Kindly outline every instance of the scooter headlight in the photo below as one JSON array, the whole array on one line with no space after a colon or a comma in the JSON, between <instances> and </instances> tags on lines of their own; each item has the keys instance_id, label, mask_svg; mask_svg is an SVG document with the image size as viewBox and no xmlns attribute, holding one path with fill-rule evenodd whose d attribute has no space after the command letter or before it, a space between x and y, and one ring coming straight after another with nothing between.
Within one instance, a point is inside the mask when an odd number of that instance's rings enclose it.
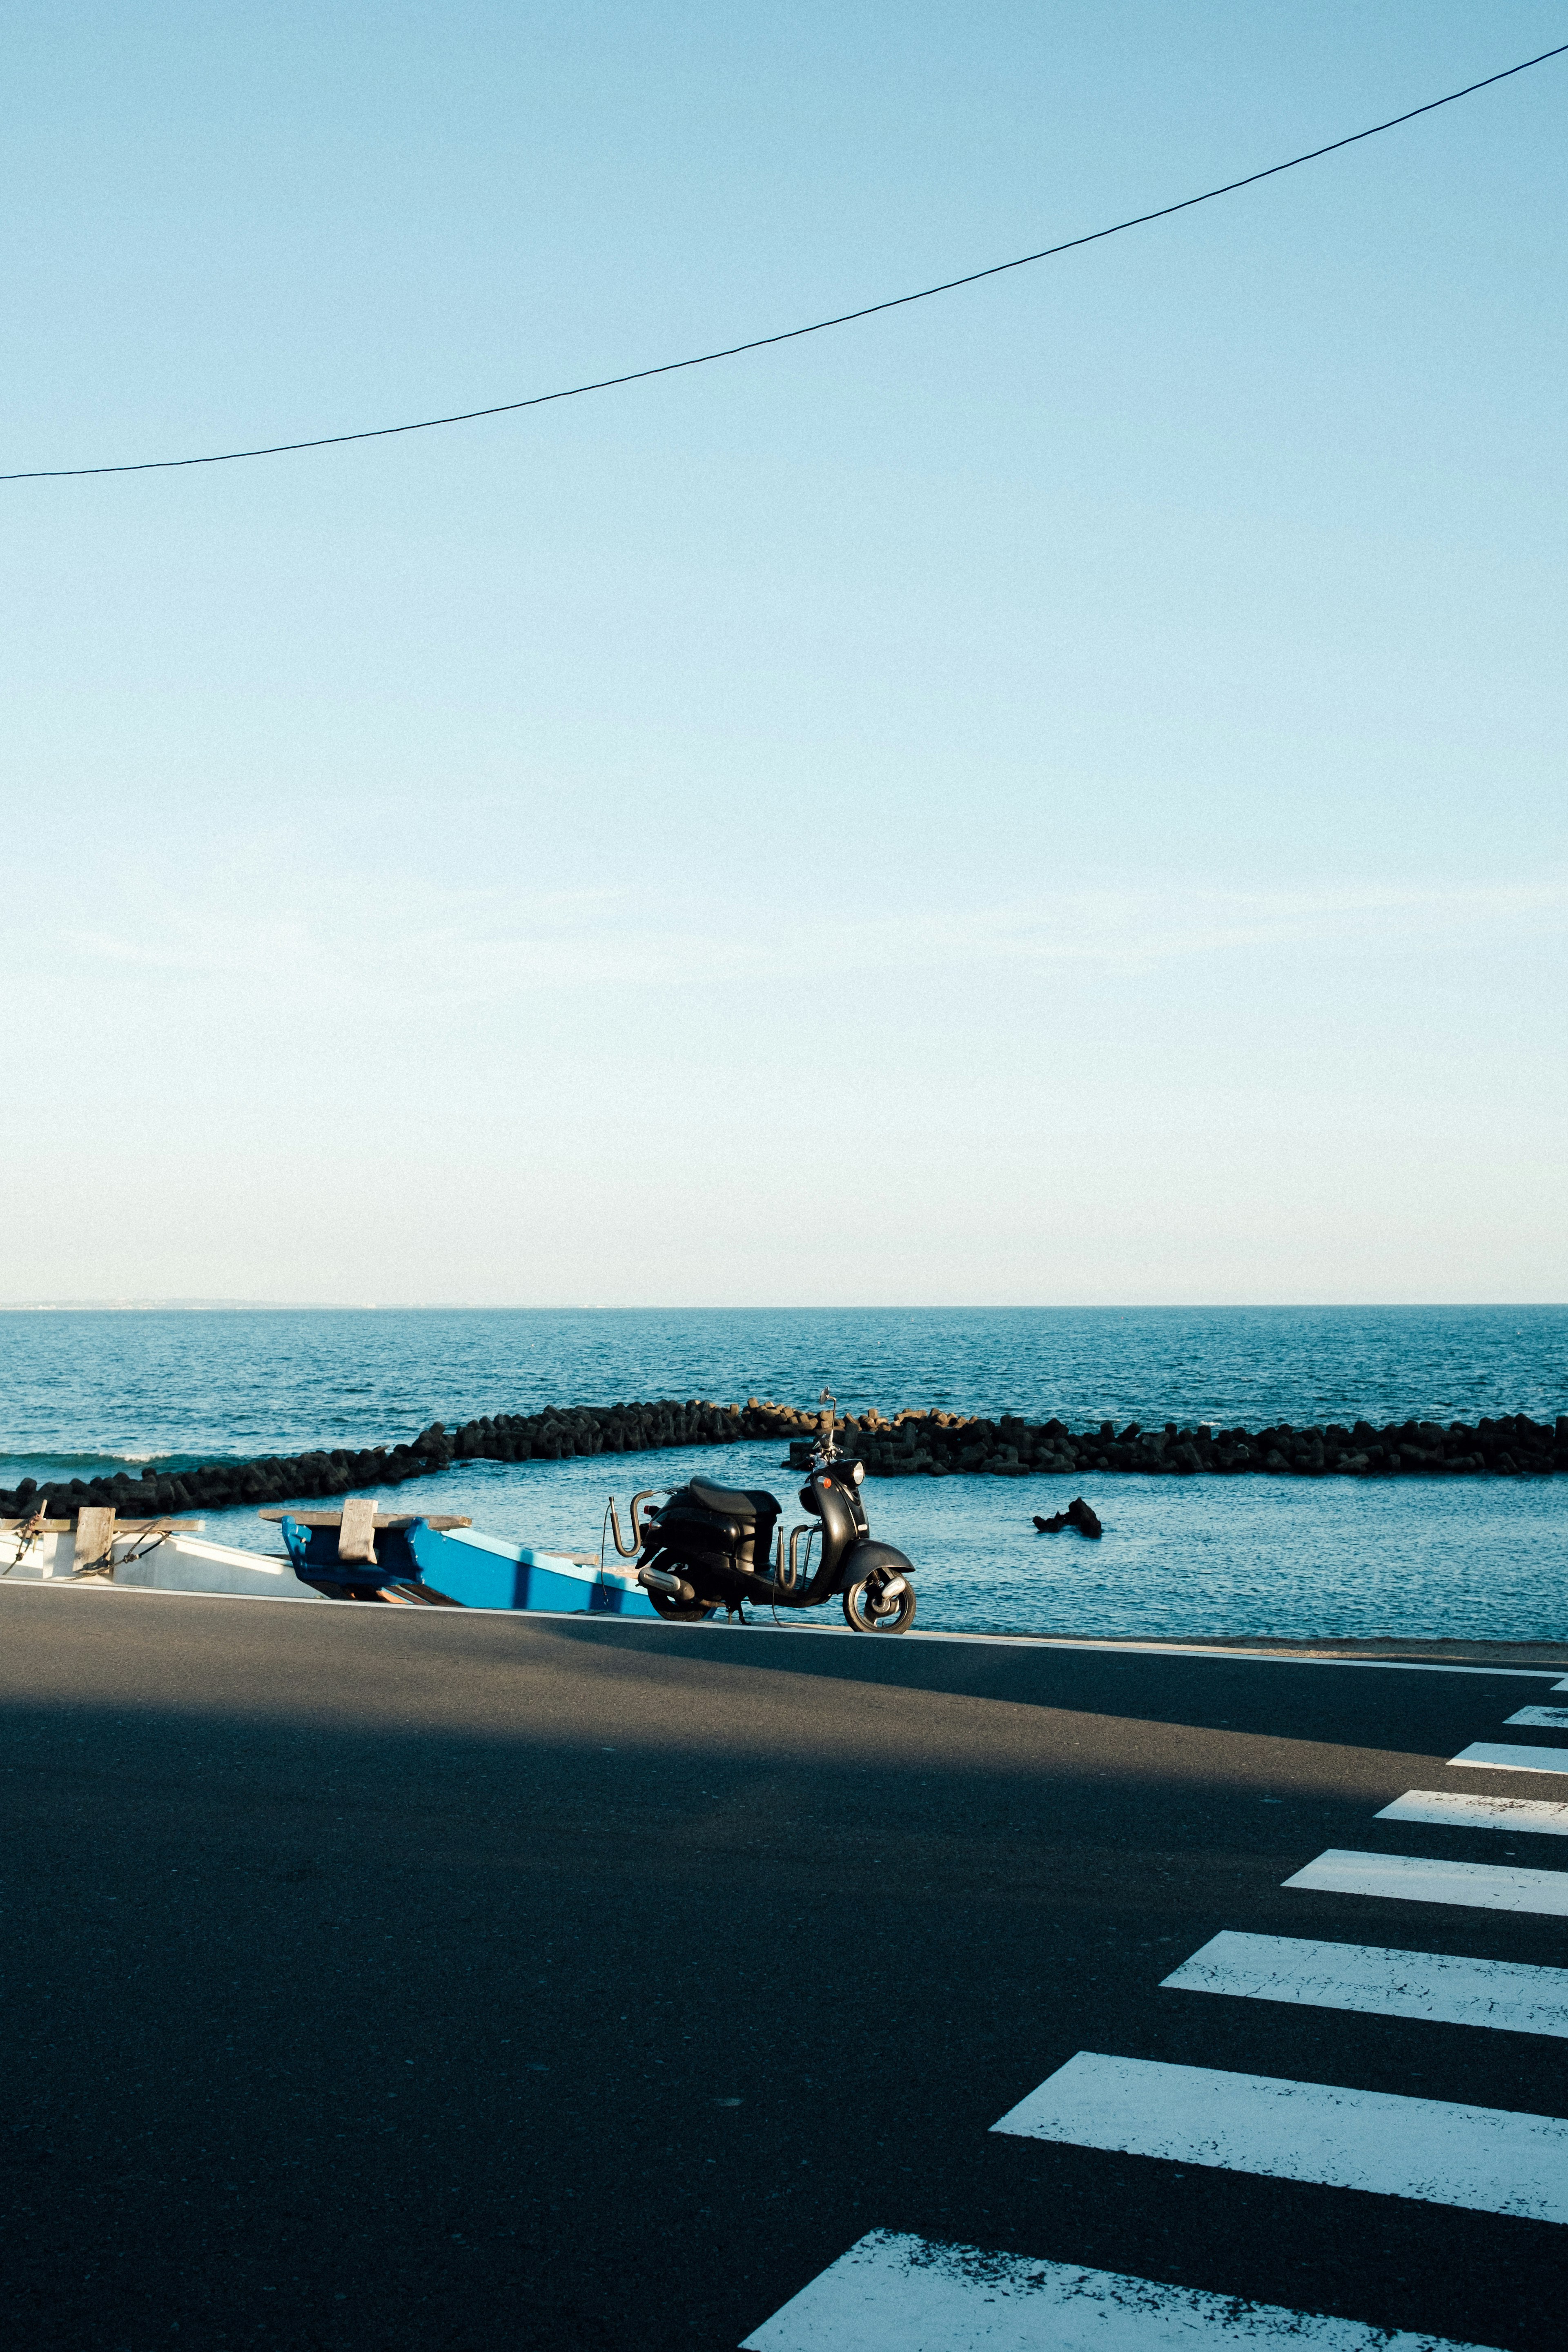
<instances>
[{"instance_id":1,"label":"scooter headlight","mask_svg":"<svg viewBox=\"0 0 1568 2352\"><path fill-rule=\"evenodd\" d=\"M863 1462L857 1458L848 1467L849 1473L854 1484L858 1486L864 1481L865 1468Z\"/></svg>"}]
</instances>

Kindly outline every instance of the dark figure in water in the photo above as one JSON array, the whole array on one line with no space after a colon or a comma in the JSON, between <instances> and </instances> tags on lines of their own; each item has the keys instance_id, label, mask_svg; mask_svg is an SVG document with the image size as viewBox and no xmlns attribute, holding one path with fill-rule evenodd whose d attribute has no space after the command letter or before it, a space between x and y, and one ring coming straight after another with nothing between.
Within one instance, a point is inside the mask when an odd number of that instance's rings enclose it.
<instances>
[{"instance_id":1,"label":"dark figure in water","mask_svg":"<svg viewBox=\"0 0 1568 2352\"><path fill-rule=\"evenodd\" d=\"M1066 1511L1048 1517L1035 1514L1034 1524L1038 1531L1054 1534L1072 1526L1085 1538L1099 1538L1102 1534L1101 1522L1094 1511L1081 1496L1072 1500Z\"/></svg>"}]
</instances>

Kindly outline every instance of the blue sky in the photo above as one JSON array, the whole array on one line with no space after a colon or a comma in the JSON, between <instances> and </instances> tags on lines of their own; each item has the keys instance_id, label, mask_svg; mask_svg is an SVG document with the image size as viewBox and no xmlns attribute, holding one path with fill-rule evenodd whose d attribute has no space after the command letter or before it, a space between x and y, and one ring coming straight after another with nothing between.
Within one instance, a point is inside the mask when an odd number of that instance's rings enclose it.
<instances>
[{"instance_id":1,"label":"blue sky","mask_svg":"<svg viewBox=\"0 0 1568 2352\"><path fill-rule=\"evenodd\" d=\"M1563 1298L1563 514L1565 58L1386 137L1169 223L804 344L520 417L244 467L2 488L5 957L0 1052L15 1139L0 1178L0 1297L150 1296L608 1304ZM372 425L511 397L767 331L1069 236L1334 138L1568 37L1568 13L1537 5L687 7L85 7L65 3L8 17L2 467L131 459Z\"/></svg>"}]
</instances>

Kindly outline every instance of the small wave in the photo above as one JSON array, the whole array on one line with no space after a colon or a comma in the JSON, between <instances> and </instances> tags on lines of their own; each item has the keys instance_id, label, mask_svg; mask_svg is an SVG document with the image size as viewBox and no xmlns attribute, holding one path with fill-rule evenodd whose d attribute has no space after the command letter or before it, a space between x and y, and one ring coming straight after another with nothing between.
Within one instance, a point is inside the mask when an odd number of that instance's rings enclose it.
<instances>
[{"instance_id":1,"label":"small wave","mask_svg":"<svg viewBox=\"0 0 1568 2352\"><path fill-rule=\"evenodd\" d=\"M188 1469L252 1458L247 1455L220 1455L210 1452L142 1453L18 1451L0 1453L0 1484L16 1485L18 1476L47 1472L50 1476L88 1477L97 1475L111 1476L121 1469L136 1475L146 1468L174 1475Z\"/></svg>"}]
</instances>

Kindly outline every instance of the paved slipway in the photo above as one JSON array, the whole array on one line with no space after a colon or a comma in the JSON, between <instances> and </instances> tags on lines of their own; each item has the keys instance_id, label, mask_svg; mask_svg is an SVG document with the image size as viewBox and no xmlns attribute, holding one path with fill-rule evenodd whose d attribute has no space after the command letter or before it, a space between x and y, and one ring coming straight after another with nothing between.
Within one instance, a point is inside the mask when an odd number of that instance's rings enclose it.
<instances>
[{"instance_id":1,"label":"paved slipway","mask_svg":"<svg viewBox=\"0 0 1568 2352\"><path fill-rule=\"evenodd\" d=\"M1358 2351L1461 2344L1559 2352L1568 2264L1568 1678L1562 1668L1433 1665L939 1637L920 1639L260 1601L0 1584L8 2334L16 2344L108 2352L259 2345L717 2352L1189 2352L1211 2345Z\"/></svg>"}]
</instances>

